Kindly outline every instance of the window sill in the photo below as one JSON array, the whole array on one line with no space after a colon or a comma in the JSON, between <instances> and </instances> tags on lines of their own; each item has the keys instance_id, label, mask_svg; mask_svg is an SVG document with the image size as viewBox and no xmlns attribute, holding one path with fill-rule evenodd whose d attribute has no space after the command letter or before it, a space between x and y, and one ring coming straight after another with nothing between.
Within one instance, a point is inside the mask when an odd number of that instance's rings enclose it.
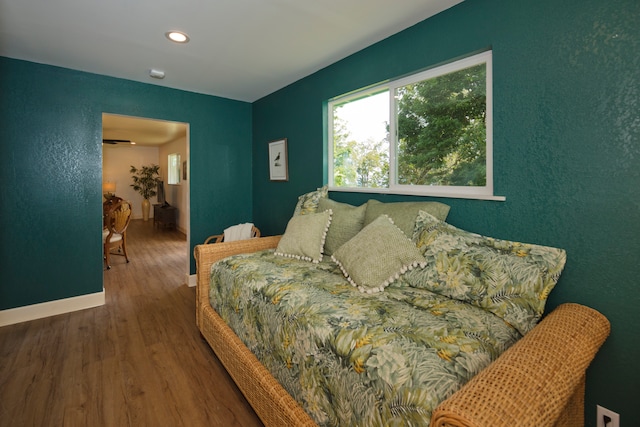
<instances>
[{"instance_id":1,"label":"window sill","mask_svg":"<svg viewBox=\"0 0 640 427\"><path fill-rule=\"evenodd\" d=\"M431 197L442 198L449 198L468 199L494 201L506 201L506 196L487 195L479 194L470 194L438 192L432 192L404 190L379 188L346 187L329 187L329 191L338 192L370 193L375 194L388 194L407 195Z\"/></svg>"}]
</instances>

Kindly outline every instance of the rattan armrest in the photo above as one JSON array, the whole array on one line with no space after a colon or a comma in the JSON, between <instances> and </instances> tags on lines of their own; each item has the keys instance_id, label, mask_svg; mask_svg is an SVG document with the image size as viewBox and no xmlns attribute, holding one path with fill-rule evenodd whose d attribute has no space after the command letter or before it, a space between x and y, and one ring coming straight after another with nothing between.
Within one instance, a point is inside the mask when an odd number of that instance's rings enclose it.
<instances>
[{"instance_id":1,"label":"rattan armrest","mask_svg":"<svg viewBox=\"0 0 640 427\"><path fill-rule=\"evenodd\" d=\"M204 244L217 243L221 242L223 238L224 234L218 234L216 235L212 235L207 238L204 242Z\"/></svg>"},{"instance_id":2,"label":"rattan armrest","mask_svg":"<svg viewBox=\"0 0 640 427\"><path fill-rule=\"evenodd\" d=\"M195 246L194 251L194 255L196 262L197 285L196 290L196 321L198 326L201 326L200 321L200 314L201 308L208 305L208 291L210 283L210 276L211 266L217 261L232 255L255 252L266 249L276 248L281 236L269 236L236 241L216 243L217 244L203 244Z\"/></svg>"},{"instance_id":3,"label":"rattan armrest","mask_svg":"<svg viewBox=\"0 0 640 427\"><path fill-rule=\"evenodd\" d=\"M578 304L563 304L554 310L531 331L461 389L438 406L432 415L431 426L508 427L538 427L559 425L584 425L584 376L587 368L610 332L610 324L604 316L595 310ZM582 409L573 409L572 416L566 416L566 411L572 411L569 404L577 396Z\"/></svg>"}]
</instances>

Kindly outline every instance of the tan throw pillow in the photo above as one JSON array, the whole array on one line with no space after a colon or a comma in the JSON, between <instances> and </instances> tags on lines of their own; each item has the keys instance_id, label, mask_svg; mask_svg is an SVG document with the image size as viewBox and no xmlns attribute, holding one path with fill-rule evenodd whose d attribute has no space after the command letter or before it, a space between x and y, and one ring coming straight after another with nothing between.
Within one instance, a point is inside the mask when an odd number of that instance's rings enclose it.
<instances>
[{"instance_id":1,"label":"tan throw pillow","mask_svg":"<svg viewBox=\"0 0 640 427\"><path fill-rule=\"evenodd\" d=\"M324 251L325 255L332 255L338 248L356 235L363 227L364 217L367 206L366 204L357 207L349 204L337 202L327 198L320 198L318 205L318 212L329 210L333 211L332 219L325 243Z\"/></svg>"},{"instance_id":2,"label":"tan throw pillow","mask_svg":"<svg viewBox=\"0 0 640 427\"><path fill-rule=\"evenodd\" d=\"M404 273L416 267L425 265L425 260L415 245L400 229L396 227L388 216L382 215L364 228L354 237L343 245L333 254L332 258L341 269L348 281L362 292L370 293L379 292L399 278Z\"/></svg>"},{"instance_id":3,"label":"tan throw pillow","mask_svg":"<svg viewBox=\"0 0 640 427\"><path fill-rule=\"evenodd\" d=\"M275 251L276 255L314 262L317 263L321 261L323 256L323 249L327 232L331 222L332 210L324 212L293 216L288 223L285 232L280 241Z\"/></svg>"},{"instance_id":4,"label":"tan throw pillow","mask_svg":"<svg viewBox=\"0 0 640 427\"><path fill-rule=\"evenodd\" d=\"M393 220L394 224L404 232L406 236L411 238L413 236L415 220L420 210L427 212L437 218L444 221L446 218L450 209L448 205L438 202L399 202L385 203L372 199L367 202L364 227L383 214L387 215Z\"/></svg>"}]
</instances>

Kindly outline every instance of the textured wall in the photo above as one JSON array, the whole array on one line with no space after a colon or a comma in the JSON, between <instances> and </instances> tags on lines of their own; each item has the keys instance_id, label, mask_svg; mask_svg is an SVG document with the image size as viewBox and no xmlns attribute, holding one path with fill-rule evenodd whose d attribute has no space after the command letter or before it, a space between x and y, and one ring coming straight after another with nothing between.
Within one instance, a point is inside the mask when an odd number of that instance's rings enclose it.
<instances>
[{"instance_id":1,"label":"textured wall","mask_svg":"<svg viewBox=\"0 0 640 427\"><path fill-rule=\"evenodd\" d=\"M0 57L0 183L0 310L102 291L101 202L102 155L101 134L103 112L190 123L191 211L191 242L200 242L229 224L251 219L251 105L246 103L10 59ZM191 272L196 271L192 259Z\"/></svg>"},{"instance_id":2,"label":"textured wall","mask_svg":"<svg viewBox=\"0 0 640 427\"><path fill-rule=\"evenodd\" d=\"M324 148L323 105L329 98L489 47L493 49L494 89L494 157L496 194L506 196L506 202L438 199L452 206L449 221L459 227L496 237L558 246L568 250L568 264L558 285L551 295L548 308L570 300L597 308L611 320L613 331L589 371L586 413L587 426L595 426L595 404L600 404L621 413L624 425L640 420L640 411L634 399L640 395L640 340L636 339L640 321L639 273L640 229L640 3L636 0L569 0L561 2L550 0L467 0L453 8L339 62L254 103L254 221L267 233L282 233L299 195L326 183ZM288 137L290 182L268 182L267 141ZM331 193L333 199L359 204L372 197L384 200L409 200L413 197Z\"/></svg>"}]
</instances>

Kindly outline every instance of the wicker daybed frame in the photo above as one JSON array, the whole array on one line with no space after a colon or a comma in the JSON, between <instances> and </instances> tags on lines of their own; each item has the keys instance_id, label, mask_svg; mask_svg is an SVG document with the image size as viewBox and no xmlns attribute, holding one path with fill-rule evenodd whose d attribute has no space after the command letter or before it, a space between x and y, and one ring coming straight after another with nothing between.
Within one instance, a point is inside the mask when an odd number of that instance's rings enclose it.
<instances>
[{"instance_id":1,"label":"wicker daybed frame","mask_svg":"<svg viewBox=\"0 0 640 427\"><path fill-rule=\"evenodd\" d=\"M432 416L431 426L445 427L518 426L569 426L582 427L584 423L584 395L586 370L610 331L610 323L601 313L579 304L568 303L558 307L544 319L530 332L456 393L437 407ZM197 266L196 313L197 326L265 426L316 426L314 421L265 368L212 308L209 301L210 268L218 260L236 254L253 252L276 247L281 236L272 236L240 241L196 246L194 252Z\"/></svg>"}]
</instances>

